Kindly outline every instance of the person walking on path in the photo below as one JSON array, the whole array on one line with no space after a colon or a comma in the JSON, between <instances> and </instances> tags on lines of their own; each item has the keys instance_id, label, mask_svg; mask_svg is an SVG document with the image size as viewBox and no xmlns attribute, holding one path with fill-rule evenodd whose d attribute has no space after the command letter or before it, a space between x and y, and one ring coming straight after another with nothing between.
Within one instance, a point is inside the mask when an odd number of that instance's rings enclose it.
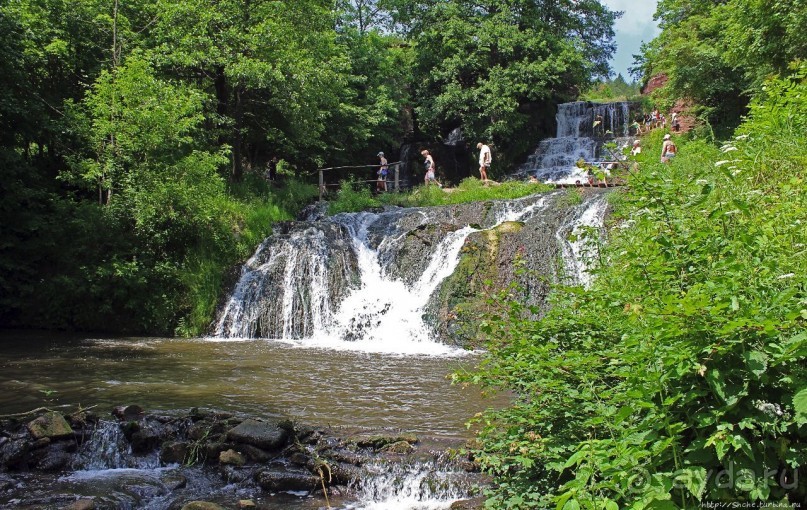
<instances>
[{"instance_id":1,"label":"person walking on path","mask_svg":"<svg viewBox=\"0 0 807 510\"><path fill-rule=\"evenodd\" d=\"M380 166L377 172L378 177L377 184L377 191L387 191L387 186L388 164L387 160L383 152L380 152L376 155L379 159Z\"/></svg>"},{"instance_id":2,"label":"person walking on path","mask_svg":"<svg viewBox=\"0 0 807 510\"><path fill-rule=\"evenodd\" d=\"M665 163L669 162L670 158L674 158L677 152L677 148L675 144L671 139L670 134L665 134L663 139L663 143L661 153L661 162Z\"/></svg>"},{"instance_id":3,"label":"person walking on path","mask_svg":"<svg viewBox=\"0 0 807 510\"><path fill-rule=\"evenodd\" d=\"M488 182L487 171L490 166L492 159L492 155L490 147L486 144L479 142L477 145L477 149L480 149L479 160L480 169L479 167L480 176L483 182Z\"/></svg>"},{"instance_id":4,"label":"person walking on path","mask_svg":"<svg viewBox=\"0 0 807 510\"><path fill-rule=\"evenodd\" d=\"M432 156L429 151L424 149L421 152L425 159L424 161L424 165L426 172L424 179L424 184L427 185L431 182L435 183L442 188L442 186L437 180L435 176L436 165Z\"/></svg>"}]
</instances>

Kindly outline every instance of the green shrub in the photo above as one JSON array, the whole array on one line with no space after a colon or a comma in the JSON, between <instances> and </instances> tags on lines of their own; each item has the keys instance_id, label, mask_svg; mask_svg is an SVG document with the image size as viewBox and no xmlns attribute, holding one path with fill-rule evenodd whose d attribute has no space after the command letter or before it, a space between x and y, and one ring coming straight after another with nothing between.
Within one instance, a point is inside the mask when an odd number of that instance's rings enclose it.
<instances>
[{"instance_id":1,"label":"green shrub","mask_svg":"<svg viewBox=\"0 0 807 510\"><path fill-rule=\"evenodd\" d=\"M329 203L329 214L337 214L343 212L356 212L381 206L381 202L372 196L370 189L362 183L351 180L345 180L340 183L340 187L337 195L337 199Z\"/></svg>"},{"instance_id":2,"label":"green shrub","mask_svg":"<svg viewBox=\"0 0 807 510\"><path fill-rule=\"evenodd\" d=\"M661 132L648 138L640 170L616 204L615 220L622 228L612 229L593 289L557 288L551 311L540 321L532 321L522 305L499 295L490 302L499 311L481 318L489 344L489 354L480 371L455 377L515 392L513 406L479 416L481 447L475 454L485 470L495 475L497 484L489 492L488 508L631 509L697 508L707 501L792 503L807 500L807 487L799 478L807 462L805 430L807 423L807 263L807 202L805 166L807 85L803 66L793 79L770 82L733 140L718 148L701 139L682 143L677 157L668 164L658 162Z\"/></svg>"}]
</instances>

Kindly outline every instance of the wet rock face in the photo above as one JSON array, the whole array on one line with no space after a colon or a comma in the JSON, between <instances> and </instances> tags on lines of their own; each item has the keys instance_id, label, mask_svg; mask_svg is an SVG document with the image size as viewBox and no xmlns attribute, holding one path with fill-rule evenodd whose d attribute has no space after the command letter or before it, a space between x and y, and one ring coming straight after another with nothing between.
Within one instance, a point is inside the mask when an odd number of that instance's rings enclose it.
<instances>
[{"instance_id":1,"label":"wet rock face","mask_svg":"<svg viewBox=\"0 0 807 510\"><path fill-rule=\"evenodd\" d=\"M475 232L468 237L461 251L460 263L454 273L445 280L428 307L435 318L441 337L463 346L472 346L478 335L478 315L488 308L487 300L505 289L510 289L509 293L516 294L525 305L537 307L539 317L545 310L546 301L551 285L562 271L561 248L558 232L578 215L582 206L570 204L565 194L558 194L551 199L556 202L539 215L526 221L513 221L505 222L492 229Z\"/></svg>"},{"instance_id":2,"label":"wet rock face","mask_svg":"<svg viewBox=\"0 0 807 510\"><path fill-rule=\"evenodd\" d=\"M213 334L224 337L273 338L285 337L302 338L311 334L316 317L324 310L333 309L349 290L358 285L358 265L349 234L342 225L326 221L307 222L283 222L276 224L274 234L266 239L242 269L242 274L232 293L232 297L223 308ZM330 291L324 295L296 292L312 280L320 281ZM256 304L245 311L242 306L243 302ZM250 317L245 321L244 313Z\"/></svg>"},{"instance_id":3,"label":"wet rock face","mask_svg":"<svg viewBox=\"0 0 807 510\"><path fill-rule=\"evenodd\" d=\"M172 416L159 416L142 413L137 421L126 420L102 421L95 417L67 420L74 425L68 438L60 428L57 439L37 438L29 431L29 423L7 422L0 424L0 437L8 438L0 444L0 509L12 501L20 507L66 508L72 505L90 505L75 508L154 508L150 501L159 497L159 508L217 508L223 501L209 495L237 492L268 494L283 491L304 491L315 497L322 497L323 485L330 494L350 495L351 488L374 472L369 465L379 462L407 464L425 458L444 458L439 451L422 448L418 436L400 432L389 434L379 431L356 431L335 435L333 431L294 424L286 420L269 420L194 410ZM106 455L107 465L89 462L92 471L140 465L140 469L112 469L122 474L79 483L81 476L60 486L58 480L69 479L92 454ZM103 449L116 444L119 453L85 451L98 446L94 439L97 434L105 437ZM468 470L458 462L453 469ZM222 505L229 509L234 503L230 501ZM47 420L60 422L52 416Z\"/></svg>"}]
</instances>

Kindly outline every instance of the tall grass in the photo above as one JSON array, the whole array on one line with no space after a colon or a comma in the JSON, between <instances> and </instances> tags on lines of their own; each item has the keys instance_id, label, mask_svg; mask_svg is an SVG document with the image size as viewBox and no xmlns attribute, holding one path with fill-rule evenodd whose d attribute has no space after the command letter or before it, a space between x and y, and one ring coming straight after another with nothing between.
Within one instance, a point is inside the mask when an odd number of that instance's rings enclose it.
<instances>
[{"instance_id":1,"label":"tall grass","mask_svg":"<svg viewBox=\"0 0 807 510\"><path fill-rule=\"evenodd\" d=\"M219 215L225 218L230 227L229 235L214 246L202 247L187 258L181 271L181 280L185 290L185 302L180 304L182 315L175 330L176 335L188 337L201 335L208 331L214 318L216 307L227 283L225 277L233 272L235 267L249 257L264 238L271 234L273 223L293 219L303 207L317 196L317 188L291 178L280 185L270 185L258 177L247 176L244 182L232 186L228 195L219 201L216 208Z\"/></svg>"}]
</instances>

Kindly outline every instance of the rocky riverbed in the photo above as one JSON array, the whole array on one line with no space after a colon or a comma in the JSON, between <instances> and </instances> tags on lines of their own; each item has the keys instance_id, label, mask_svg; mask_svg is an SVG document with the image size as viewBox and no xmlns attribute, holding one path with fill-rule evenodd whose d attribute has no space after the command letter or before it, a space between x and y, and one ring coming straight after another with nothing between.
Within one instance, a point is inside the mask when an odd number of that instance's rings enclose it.
<instances>
[{"instance_id":1,"label":"rocky riverbed","mask_svg":"<svg viewBox=\"0 0 807 510\"><path fill-rule=\"evenodd\" d=\"M446 502L444 508L478 508L481 502L473 497L486 481L470 458L460 455L463 444L414 436L402 431L312 427L287 420L267 419L199 409L152 415L136 405L115 407L110 414L84 408L69 413L45 410L0 419L0 507L24 509L98 509L139 508L177 510L253 508L279 509L358 508L398 495L414 500Z\"/></svg>"}]
</instances>

